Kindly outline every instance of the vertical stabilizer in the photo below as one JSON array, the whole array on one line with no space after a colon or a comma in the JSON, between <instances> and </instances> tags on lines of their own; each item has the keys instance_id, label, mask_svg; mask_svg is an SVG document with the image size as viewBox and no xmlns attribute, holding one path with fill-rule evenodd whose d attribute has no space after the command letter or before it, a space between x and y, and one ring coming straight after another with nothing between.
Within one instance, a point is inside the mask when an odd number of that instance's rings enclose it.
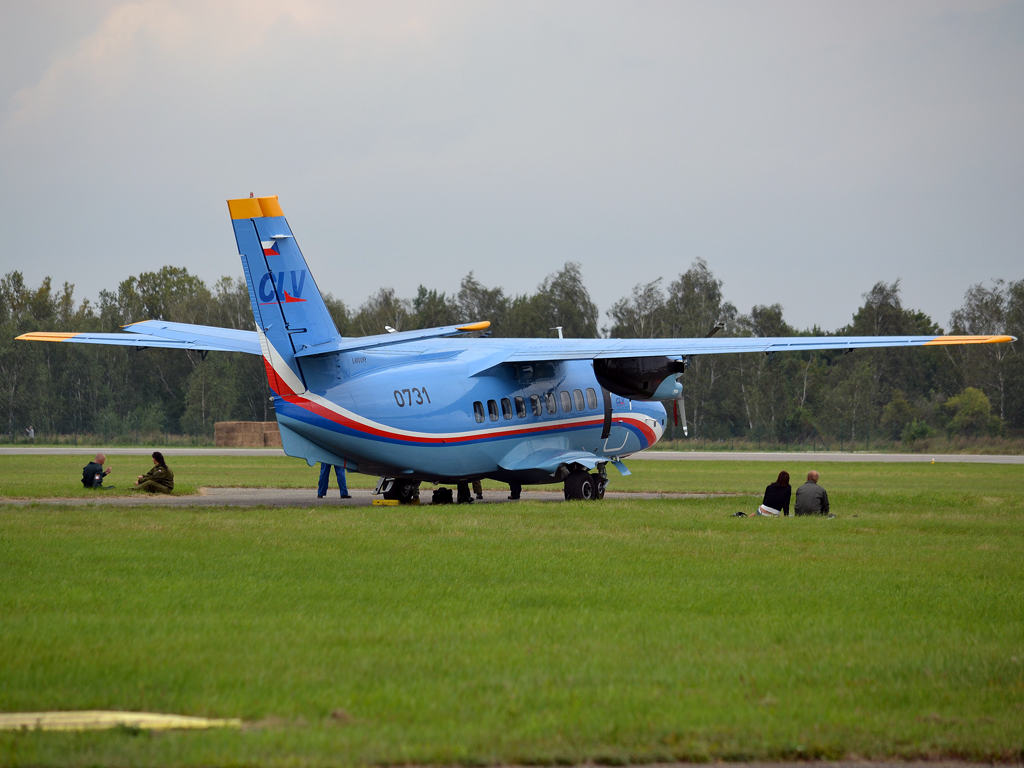
<instances>
[{"instance_id":1,"label":"vertical stabilizer","mask_svg":"<svg viewBox=\"0 0 1024 768\"><path fill-rule=\"evenodd\" d=\"M306 388L301 366L294 356L295 352L340 340L338 332L275 196L227 200L271 388L279 395L305 392Z\"/></svg>"}]
</instances>

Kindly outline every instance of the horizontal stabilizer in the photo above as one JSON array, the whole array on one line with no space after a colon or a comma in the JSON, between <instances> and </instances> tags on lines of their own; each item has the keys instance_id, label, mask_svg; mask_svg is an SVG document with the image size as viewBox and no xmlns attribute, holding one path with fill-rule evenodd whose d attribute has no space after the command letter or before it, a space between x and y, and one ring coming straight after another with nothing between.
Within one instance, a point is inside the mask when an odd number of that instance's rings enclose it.
<instances>
[{"instance_id":1,"label":"horizontal stabilizer","mask_svg":"<svg viewBox=\"0 0 1024 768\"><path fill-rule=\"evenodd\" d=\"M484 330L490 325L489 320L456 326L448 326L399 332L394 332L369 336L345 338L338 341L314 346L295 353L296 358L359 350L436 338L459 336L476 331Z\"/></svg>"}]
</instances>

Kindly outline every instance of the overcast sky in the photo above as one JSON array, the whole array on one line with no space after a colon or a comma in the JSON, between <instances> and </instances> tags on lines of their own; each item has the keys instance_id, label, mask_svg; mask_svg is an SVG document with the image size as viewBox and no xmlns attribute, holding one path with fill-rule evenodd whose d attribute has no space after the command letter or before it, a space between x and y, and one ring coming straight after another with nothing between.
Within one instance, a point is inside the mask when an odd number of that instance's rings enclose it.
<instances>
[{"instance_id":1,"label":"overcast sky","mask_svg":"<svg viewBox=\"0 0 1024 768\"><path fill-rule=\"evenodd\" d=\"M356 306L383 284L410 298L419 284L452 292L469 269L485 284L525 293L568 260L578 261L602 314L637 282L673 278L702 256L742 313L755 304L781 303L790 324L833 329L845 324L875 281L902 279L904 305L925 311L944 327L970 284L995 278L1024 279L1024 2L762 2L283 2L276 0L139 2L0 0L0 271L21 270L33 287L45 276L75 284L78 298L91 297L134 274L172 264L208 279L242 274L224 199L277 194L320 287Z\"/></svg>"}]
</instances>

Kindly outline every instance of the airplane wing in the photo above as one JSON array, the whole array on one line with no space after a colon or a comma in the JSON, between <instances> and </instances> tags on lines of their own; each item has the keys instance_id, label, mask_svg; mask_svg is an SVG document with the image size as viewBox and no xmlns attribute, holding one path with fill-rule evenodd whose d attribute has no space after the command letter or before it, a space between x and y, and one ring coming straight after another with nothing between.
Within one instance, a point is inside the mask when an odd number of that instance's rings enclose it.
<instances>
[{"instance_id":1,"label":"airplane wing","mask_svg":"<svg viewBox=\"0 0 1024 768\"><path fill-rule=\"evenodd\" d=\"M507 345L503 352L481 359L470 373L478 373L501 363L607 359L662 356L676 358L697 355L760 352L809 351L813 350L908 347L1012 342L1017 338L1007 335L984 336L885 336L769 337L647 339L497 339Z\"/></svg>"},{"instance_id":2,"label":"airplane wing","mask_svg":"<svg viewBox=\"0 0 1024 768\"><path fill-rule=\"evenodd\" d=\"M149 320L125 326L125 333L73 333L33 332L20 335L17 339L24 340L130 346L145 348L187 349L202 351L217 351L240 352L261 355L261 349L256 332L207 326Z\"/></svg>"},{"instance_id":3,"label":"airplane wing","mask_svg":"<svg viewBox=\"0 0 1024 768\"><path fill-rule=\"evenodd\" d=\"M474 357L471 375L503 363L604 359L664 356L674 358L696 355L754 352L810 351L814 350L930 346L1011 342L1017 339L1007 335L982 336L896 336L760 337L648 339L492 339L470 342L468 346L485 353ZM257 332L164 321L149 320L125 326L125 333L73 333L31 332L16 338L24 340L119 345L147 348L191 349L205 351L232 351L259 355L261 351ZM438 341L484 329L490 324L485 322L349 338L299 351L295 357L311 356L370 348L389 347L415 354L435 349Z\"/></svg>"}]
</instances>

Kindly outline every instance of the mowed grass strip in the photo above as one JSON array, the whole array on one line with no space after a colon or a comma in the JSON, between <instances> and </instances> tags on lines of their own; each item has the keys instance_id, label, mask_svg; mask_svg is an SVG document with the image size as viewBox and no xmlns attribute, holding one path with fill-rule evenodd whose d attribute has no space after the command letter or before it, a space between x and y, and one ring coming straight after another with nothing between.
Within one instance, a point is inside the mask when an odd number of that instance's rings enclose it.
<instances>
[{"instance_id":1,"label":"mowed grass strip","mask_svg":"<svg viewBox=\"0 0 1024 768\"><path fill-rule=\"evenodd\" d=\"M1021 467L964 467L966 478L943 473L913 475L892 489L834 490L867 482L855 468L845 480L836 464L829 489L841 518L737 519L728 516L750 499L670 500L427 508L237 509L9 508L0 511L0 710L125 709L242 718L259 726L237 733L0 734L0 761L28 765L162 765L620 762L683 759L873 756L948 756L1021 758L1024 744L1024 600L1021 595ZM715 483L684 462L677 471L708 489ZM735 484L762 483L764 464Z\"/></svg>"}]
</instances>

